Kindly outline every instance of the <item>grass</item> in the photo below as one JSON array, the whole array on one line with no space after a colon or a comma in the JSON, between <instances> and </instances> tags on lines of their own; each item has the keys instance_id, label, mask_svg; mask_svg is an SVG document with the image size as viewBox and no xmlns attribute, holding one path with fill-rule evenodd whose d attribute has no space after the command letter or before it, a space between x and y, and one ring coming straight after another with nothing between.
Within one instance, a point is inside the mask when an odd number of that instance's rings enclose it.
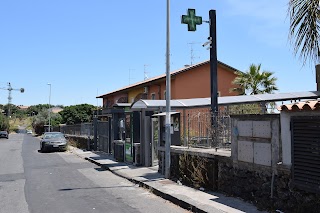
<instances>
[{"instance_id":1,"label":"grass","mask_svg":"<svg viewBox=\"0 0 320 213\"><path fill-rule=\"evenodd\" d=\"M32 118L30 117L23 118L21 119L14 117L13 117L9 120L10 128L10 133L11 131L15 131L21 127L22 127L26 129L32 129Z\"/></svg>"}]
</instances>

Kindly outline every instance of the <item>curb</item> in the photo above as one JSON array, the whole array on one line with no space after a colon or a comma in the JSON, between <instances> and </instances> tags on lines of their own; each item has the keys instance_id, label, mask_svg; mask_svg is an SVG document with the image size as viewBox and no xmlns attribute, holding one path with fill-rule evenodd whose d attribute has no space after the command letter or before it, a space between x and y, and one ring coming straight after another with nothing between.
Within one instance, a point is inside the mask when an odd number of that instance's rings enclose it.
<instances>
[{"instance_id":1,"label":"curb","mask_svg":"<svg viewBox=\"0 0 320 213\"><path fill-rule=\"evenodd\" d=\"M128 178L113 171L107 166L100 163L94 160L89 157L83 157L80 155L74 152L71 152L74 154L104 169L110 171L114 174L118 176L126 179L133 183L140 185L138 186L149 190L152 193L184 209L197 213L207 213L207 212L191 204L177 198L167 193L165 193L151 186L144 182L137 180L133 178Z\"/></svg>"},{"instance_id":2,"label":"curb","mask_svg":"<svg viewBox=\"0 0 320 213\"><path fill-rule=\"evenodd\" d=\"M175 197L169 194L163 192L141 181L140 181L132 179L130 181L134 183L139 184L139 186L147 189L154 194L164 199L169 201L174 204L181 207L181 208L197 213L207 213L207 212L197 207Z\"/></svg>"}]
</instances>

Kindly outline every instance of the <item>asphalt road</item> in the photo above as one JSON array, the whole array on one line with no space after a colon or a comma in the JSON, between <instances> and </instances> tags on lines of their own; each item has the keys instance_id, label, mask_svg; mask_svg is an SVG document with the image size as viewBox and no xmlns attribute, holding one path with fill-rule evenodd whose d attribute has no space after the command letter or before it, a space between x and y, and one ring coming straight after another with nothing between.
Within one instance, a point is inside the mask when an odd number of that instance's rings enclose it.
<instances>
[{"instance_id":1,"label":"asphalt road","mask_svg":"<svg viewBox=\"0 0 320 213\"><path fill-rule=\"evenodd\" d=\"M67 152L39 153L39 139L30 135L22 134L11 134L9 139L0 139L0 213L23 213L27 212L36 213L55 213L110 212L114 213L121 212L151 212L155 213L159 212L186 212L186 211L134 184L107 171L103 170L93 164L82 159L71 153Z\"/></svg>"}]
</instances>

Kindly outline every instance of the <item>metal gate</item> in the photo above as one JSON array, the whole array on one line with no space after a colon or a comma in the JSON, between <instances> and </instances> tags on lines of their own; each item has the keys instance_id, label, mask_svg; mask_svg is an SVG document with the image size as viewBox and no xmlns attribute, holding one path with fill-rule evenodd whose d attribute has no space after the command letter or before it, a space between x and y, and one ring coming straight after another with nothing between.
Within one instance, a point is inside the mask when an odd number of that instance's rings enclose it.
<instances>
[{"instance_id":1,"label":"metal gate","mask_svg":"<svg viewBox=\"0 0 320 213\"><path fill-rule=\"evenodd\" d=\"M98 121L97 124L97 128L98 148L101 152L102 151L109 153L111 152L110 147L110 141L109 134L110 136L109 127L109 121Z\"/></svg>"},{"instance_id":2,"label":"metal gate","mask_svg":"<svg viewBox=\"0 0 320 213\"><path fill-rule=\"evenodd\" d=\"M313 117L293 117L291 121L292 143L292 158L293 178L294 184L300 188L310 191L320 193L320 128L320 116Z\"/></svg>"}]
</instances>

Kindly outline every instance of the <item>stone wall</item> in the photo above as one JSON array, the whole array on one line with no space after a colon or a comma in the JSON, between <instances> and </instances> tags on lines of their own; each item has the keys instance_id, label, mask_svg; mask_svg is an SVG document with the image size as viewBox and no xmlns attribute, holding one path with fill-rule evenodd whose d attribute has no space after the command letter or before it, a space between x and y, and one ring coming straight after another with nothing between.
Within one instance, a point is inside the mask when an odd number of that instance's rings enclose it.
<instances>
[{"instance_id":1,"label":"stone wall","mask_svg":"<svg viewBox=\"0 0 320 213\"><path fill-rule=\"evenodd\" d=\"M234 164L230 161L219 161L218 166L219 171L218 178L218 190L230 196L239 197L256 205L259 209L271 211L280 210L284 212L319 212L320 206L320 195L300 190L294 187L292 183L291 175L289 168L282 168L280 165L274 172L268 167L262 167L264 166L257 167L256 165L243 163ZM274 173L274 178L271 177Z\"/></svg>"},{"instance_id":2,"label":"stone wall","mask_svg":"<svg viewBox=\"0 0 320 213\"><path fill-rule=\"evenodd\" d=\"M219 159L230 158L230 153L225 153L218 155L215 149L208 150L208 149L193 148L189 148L176 146L171 146L171 161L170 176L172 180L181 182L182 184L190 186L196 188L202 188L205 190L216 190L218 185L217 186L218 174L218 163ZM165 161L164 149L158 152L160 157L159 160L159 171L161 174L164 170L163 166Z\"/></svg>"},{"instance_id":3,"label":"stone wall","mask_svg":"<svg viewBox=\"0 0 320 213\"><path fill-rule=\"evenodd\" d=\"M93 147L93 142L94 144L93 138L88 138L88 136L83 136L69 135L65 135L66 139L68 140L68 144L75 147L82 149L91 150Z\"/></svg>"},{"instance_id":4,"label":"stone wall","mask_svg":"<svg viewBox=\"0 0 320 213\"><path fill-rule=\"evenodd\" d=\"M171 155L171 179L175 180L179 180L182 184L194 187L195 188L201 188L209 190L215 189L215 178L213 177L214 173L214 169L215 161L214 159L199 157L201 156L197 156L185 154L175 154L175 153Z\"/></svg>"},{"instance_id":5,"label":"stone wall","mask_svg":"<svg viewBox=\"0 0 320 213\"><path fill-rule=\"evenodd\" d=\"M239 162L235 162L228 156L205 155L200 152L171 149L171 179L181 183L195 188L212 191L217 191L233 197L238 197L257 206L261 210L265 210L271 212L278 210L285 212L306 212L310 213L315 212L319 212L320 206L320 195L300 190L293 185L291 177L291 171L289 167L278 165L273 171L271 167L251 163ZM161 158L159 164L164 165Z\"/></svg>"}]
</instances>

